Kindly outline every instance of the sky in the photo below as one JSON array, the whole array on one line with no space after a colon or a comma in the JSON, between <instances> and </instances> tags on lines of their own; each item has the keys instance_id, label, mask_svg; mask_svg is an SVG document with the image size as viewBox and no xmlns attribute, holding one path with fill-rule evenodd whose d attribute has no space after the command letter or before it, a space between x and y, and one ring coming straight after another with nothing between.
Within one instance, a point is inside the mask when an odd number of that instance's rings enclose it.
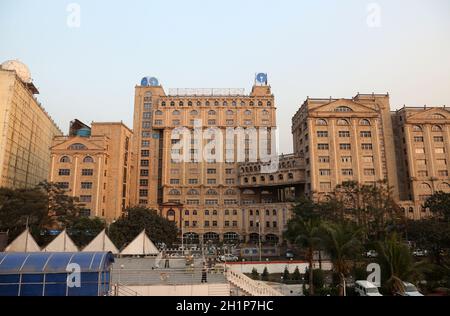
<instances>
[{"instance_id":1,"label":"sky","mask_svg":"<svg viewBox=\"0 0 450 316\"><path fill-rule=\"evenodd\" d=\"M256 72L266 72L276 100L281 153L292 152L291 119L306 97L321 97L350 98L359 93L390 93L392 110L406 106L450 106L450 0L382 0L378 1L354 0L281 0L277 1L255 0L131 0L127 1L101 0L58 1L54 0L0 0L0 62L11 59L19 59L30 67L34 82L40 91L38 99L66 134L70 120L77 118L87 123L94 121L122 121L132 128L134 88L144 76L156 76L167 92L171 88L245 88L249 94Z\"/></svg>"}]
</instances>

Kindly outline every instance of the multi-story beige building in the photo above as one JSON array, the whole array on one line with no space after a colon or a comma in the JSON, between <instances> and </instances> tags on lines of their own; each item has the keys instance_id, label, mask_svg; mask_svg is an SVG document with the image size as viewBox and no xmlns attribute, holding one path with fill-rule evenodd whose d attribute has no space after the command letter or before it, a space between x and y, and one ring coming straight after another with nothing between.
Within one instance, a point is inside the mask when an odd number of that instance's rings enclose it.
<instances>
[{"instance_id":1,"label":"multi-story beige building","mask_svg":"<svg viewBox=\"0 0 450 316\"><path fill-rule=\"evenodd\" d=\"M243 138L233 137L234 141L228 146L226 140L213 151L222 151L224 157L231 155L234 159L206 158L198 158L212 139L205 136L189 141L187 149L173 149L183 141L173 137L175 129L182 127L195 134L194 130L205 133L210 128L216 128L224 136L229 129L248 128L267 128L269 134L276 126L276 109L270 87L262 74L262 79L254 85L250 94L244 94L242 89L178 89L166 92L155 78L144 78L141 84L135 90L134 131L135 135L134 150L137 154L136 168L133 176L136 195L134 202L158 210L161 215L176 222L181 231L186 238L196 240L248 240L255 227L255 220L249 219L248 210L242 208L249 195L248 203L261 203L251 199L254 192L240 190L238 175L239 166L238 153L245 153L247 161L256 151L250 147L259 141L249 136ZM283 225L281 221L283 212L274 212L272 207L265 223L270 239L280 235ZM174 160L174 154L186 154L187 150L189 158L181 162ZM271 149L272 143L269 136L266 146ZM289 209L284 205L285 212ZM267 212L261 208L261 212Z\"/></svg>"},{"instance_id":2,"label":"multi-story beige building","mask_svg":"<svg viewBox=\"0 0 450 316\"><path fill-rule=\"evenodd\" d=\"M292 128L295 154L305 159L306 182L305 194L313 198L325 200L337 185L346 181L356 181L362 184L370 184L386 179L394 189L394 196L398 198L398 184L394 140L388 95L369 95L359 94L351 99L307 99L293 118Z\"/></svg>"},{"instance_id":3,"label":"multi-story beige building","mask_svg":"<svg viewBox=\"0 0 450 316\"><path fill-rule=\"evenodd\" d=\"M427 210L422 206L427 198L439 191L450 193L450 111L444 107L423 107L419 108L411 107L405 107L392 114L394 124L400 197L401 203L409 217L418 219L427 214Z\"/></svg>"},{"instance_id":4,"label":"multi-story beige building","mask_svg":"<svg viewBox=\"0 0 450 316\"><path fill-rule=\"evenodd\" d=\"M445 108L404 108L395 112L390 112L389 95L367 94L359 94L351 99L307 99L293 118L292 128L295 154L305 160L305 194L311 198L320 200L329 198L336 186L346 181L356 181L362 184L371 184L385 179L393 189L393 197L403 208L407 217L417 219L427 215L427 211L423 206L425 200L434 193L439 191L450 192L449 162L450 140L450 112Z\"/></svg>"},{"instance_id":5,"label":"multi-story beige building","mask_svg":"<svg viewBox=\"0 0 450 316\"><path fill-rule=\"evenodd\" d=\"M54 136L63 134L35 97L39 92L32 82L30 73L26 65L18 61L7 61L0 66L0 187L19 188L31 187L47 179L50 165L50 147Z\"/></svg>"},{"instance_id":6,"label":"multi-story beige building","mask_svg":"<svg viewBox=\"0 0 450 316\"><path fill-rule=\"evenodd\" d=\"M132 131L122 123L92 123L90 127L76 120L71 123L69 136L55 136L51 150L51 171L49 177L49 181L56 183L70 195L78 198L83 205L85 216L92 216L105 218L108 222L112 222L121 216L124 209L130 205L130 175L132 171L132 158L131 151Z\"/></svg>"}]
</instances>

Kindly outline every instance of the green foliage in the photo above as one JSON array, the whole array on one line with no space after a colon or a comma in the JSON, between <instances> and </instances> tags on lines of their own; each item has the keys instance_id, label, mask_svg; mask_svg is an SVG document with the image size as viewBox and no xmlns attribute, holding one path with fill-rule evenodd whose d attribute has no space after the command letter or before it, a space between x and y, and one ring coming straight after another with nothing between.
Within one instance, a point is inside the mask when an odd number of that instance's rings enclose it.
<instances>
[{"instance_id":1,"label":"green foliage","mask_svg":"<svg viewBox=\"0 0 450 316\"><path fill-rule=\"evenodd\" d=\"M68 232L70 236L76 244L80 247L85 246L94 238L104 229L106 228L106 224L103 219L97 218L92 218L94 219L83 217L78 217L72 221Z\"/></svg>"},{"instance_id":2,"label":"green foliage","mask_svg":"<svg viewBox=\"0 0 450 316\"><path fill-rule=\"evenodd\" d=\"M289 281L290 279L291 281L291 276L287 267L285 267L283 274L283 280L285 283Z\"/></svg>"},{"instance_id":3,"label":"green foliage","mask_svg":"<svg viewBox=\"0 0 450 316\"><path fill-rule=\"evenodd\" d=\"M259 274L256 268L253 268L251 274L251 278L255 280L259 280L260 278Z\"/></svg>"},{"instance_id":4,"label":"green foliage","mask_svg":"<svg viewBox=\"0 0 450 316\"><path fill-rule=\"evenodd\" d=\"M168 220L158 215L156 211L148 209L144 207L135 207L127 209L122 217L112 224L110 226L109 231L109 235L111 239L119 248L132 241L141 231L145 229L150 239L154 242L162 242L168 245L172 245L177 240L178 230L175 223Z\"/></svg>"},{"instance_id":5,"label":"green foliage","mask_svg":"<svg viewBox=\"0 0 450 316\"><path fill-rule=\"evenodd\" d=\"M450 193L438 192L428 198L424 206L427 208L429 208L432 213L437 217L447 222L450 222Z\"/></svg>"},{"instance_id":6,"label":"green foliage","mask_svg":"<svg viewBox=\"0 0 450 316\"><path fill-rule=\"evenodd\" d=\"M262 274L261 275L261 280L264 281L268 281L269 279L269 275L267 267L265 267Z\"/></svg>"},{"instance_id":7,"label":"green foliage","mask_svg":"<svg viewBox=\"0 0 450 316\"><path fill-rule=\"evenodd\" d=\"M298 267L297 266L293 273L291 277L292 280L296 281L300 281L301 279L301 274Z\"/></svg>"}]
</instances>

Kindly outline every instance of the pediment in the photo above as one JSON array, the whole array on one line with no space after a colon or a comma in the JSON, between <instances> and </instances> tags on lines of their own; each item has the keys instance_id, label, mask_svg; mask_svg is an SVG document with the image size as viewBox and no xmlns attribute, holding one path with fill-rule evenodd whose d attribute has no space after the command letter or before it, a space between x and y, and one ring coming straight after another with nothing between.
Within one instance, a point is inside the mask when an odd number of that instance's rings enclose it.
<instances>
[{"instance_id":1,"label":"pediment","mask_svg":"<svg viewBox=\"0 0 450 316\"><path fill-rule=\"evenodd\" d=\"M450 111L446 109L442 108L430 108L423 111L419 111L407 117L407 120L422 121L450 121Z\"/></svg>"},{"instance_id":2,"label":"pediment","mask_svg":"<svg viewBox=\"0 0 450 316\"><path fill-rule=\"evenodd\" d=\"M104 147L102 146L97 142L95 142L89 139L84 137L77 136L69 139L63 142L52 147L50 148L53 150L68 150L70 146L77 144L81 144L87 147L83 150L104 150Z\"/></svg>"},{"instance_id":3,"label":"pediment","mask_svg":"<svg viewBox=\"0 0 450 316\"><path fill-rule=\"evenodd\" d=\"M343 113L347 113L351 114L353 112L364 112L377 113L377 111L367 106L353 101L354 100L346 99L339 99L319 106L311 110L310 112L324 112ZM353 111L347 112L339 112L335 110L339 108L340 107L346 107L351 109Z\"/></svg>"}]
</instances>

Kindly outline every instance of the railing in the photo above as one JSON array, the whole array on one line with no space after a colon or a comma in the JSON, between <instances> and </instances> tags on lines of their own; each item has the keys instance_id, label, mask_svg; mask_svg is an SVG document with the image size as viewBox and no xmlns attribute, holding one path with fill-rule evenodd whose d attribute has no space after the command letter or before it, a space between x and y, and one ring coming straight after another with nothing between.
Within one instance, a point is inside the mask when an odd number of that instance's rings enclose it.
<instances>
[{"instance_id":1,"label":"railing","mask_svg":"<svg viewBox=\"0 0 450 316\"><path fill-rule=\"evenodd\" d=\"M228 281L245 292L252 296L284 296L280 292L274 289L268 285L264 283L256 281L248 277L241 273L228 270L226 274Z\"/></svg>"},{"instance_id":2,"label":"railing","mask_svg":"<svg viewBox=\"0 0 450 316\"><path fill-rule=\"evenodd\" d=\"M114 285L113 283L110 293L111 296L142 296L137 292L121 284L117 283L115 283Z\"/></svg>"}]
</instances>

